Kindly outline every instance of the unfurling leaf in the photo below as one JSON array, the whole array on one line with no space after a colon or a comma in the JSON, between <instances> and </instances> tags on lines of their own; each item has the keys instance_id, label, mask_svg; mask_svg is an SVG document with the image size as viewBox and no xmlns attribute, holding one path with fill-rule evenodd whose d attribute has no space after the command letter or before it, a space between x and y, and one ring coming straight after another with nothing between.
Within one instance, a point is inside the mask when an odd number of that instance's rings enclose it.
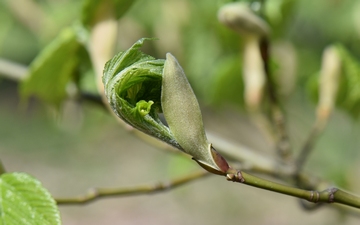
<instances>
[{"instance_id":1,"label":"unfurling leaf","mask_svg":"<svg viewBox=\"0 0 360 225\"><path fill-rule=\"evenodd\" d=\"M1 175L0 180L0 225L26 225L30 224L53 225L57 225L61 224L60 215L55 202L49 193L41 184L38 180L24 173L7 173Z\"/></svg>"},{"instance_id":2,"label":"unfurling leaf","mask_svg":"<svg viewBox=\"0 0 360 225\"><path fill-rule=\"evenodd\" d=\"M168 143L179 149L182 149L173 136L168 127L163 124L160 120L158 114L162 112L161 107L161 99L160 101L162 76L164 60L160 59L156 59L151 56L145 54L138 49L143 45L144 41L149 39L144 38L139 40L129 49L116 55L116 56L106 63L104 71L103 81L105 88L105 94L113 111L122 119L127 123L141 131Z\"/></svg>"},{"instance_id":3,"label":"unfurling leaf","mask_svg":"<svg viewBox=\"0 0 360 225\"><path fill-rule=\"evenodd\" d=\"M187 153L204 168L212 173L225 175L229 167L225 160L212 146L207 140L204 130L200 108L195 95L181 67L177 61L172 55L168 53L166 61L157 59L143 53L139 49L146 39L141 39L128 50L118 54L105 65L103 80L105 87L105 93L112 109L119 117L132 126L173 146ZM163 113L169 127L165 126L159 119L158 113Z\"/></svg>"}]
</instances>

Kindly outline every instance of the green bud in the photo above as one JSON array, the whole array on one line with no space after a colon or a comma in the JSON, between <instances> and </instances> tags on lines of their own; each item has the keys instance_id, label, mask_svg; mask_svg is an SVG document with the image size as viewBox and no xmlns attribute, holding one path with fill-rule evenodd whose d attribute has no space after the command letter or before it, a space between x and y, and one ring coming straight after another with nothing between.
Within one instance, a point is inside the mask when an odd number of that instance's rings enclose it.
<instances>
[{"instance_id":1,"label":"green bud","mask_svg":"<svg viewBox=\"0 0 360 225\"><path fill-rule=\"evenodd\" d=\"M189 83L183 70L176 59L169 53L167 53L164 67L162 83L161 98L162 110L171 132L184 151L190 155L202 166L210 172L224 174L229 167L224 159L219 155L208 141L206 137L201 113L199 105L195 95Z\"/></svg>"}]
</instances>

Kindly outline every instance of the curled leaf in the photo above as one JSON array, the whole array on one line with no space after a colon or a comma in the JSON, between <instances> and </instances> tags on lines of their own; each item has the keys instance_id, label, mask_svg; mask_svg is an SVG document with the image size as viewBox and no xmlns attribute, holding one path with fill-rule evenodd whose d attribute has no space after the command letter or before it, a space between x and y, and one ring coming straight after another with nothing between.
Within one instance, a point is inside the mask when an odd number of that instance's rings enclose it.
<instances>
[{"instance_id":1,"label":"curled leaf","mask_svg":"<svg viewBox=\"0 0 360 225\"><path fill-rule=\"evenodd\" d=\"M116 114L119 117L127 123L141 131L168 143L179 149L182 149L176 141L168 128L160 120L158 114L162 112L160 99L161 91L162 74L164 62L162 59L156 59L140 51L139 48L143 45L144 41L149 39L143 38L138 41L131 47L127 50L116 55L110 61L106 63L104 71L103 80L105 88L105 94L112 109Z\"/></svg>"}]
</instances>

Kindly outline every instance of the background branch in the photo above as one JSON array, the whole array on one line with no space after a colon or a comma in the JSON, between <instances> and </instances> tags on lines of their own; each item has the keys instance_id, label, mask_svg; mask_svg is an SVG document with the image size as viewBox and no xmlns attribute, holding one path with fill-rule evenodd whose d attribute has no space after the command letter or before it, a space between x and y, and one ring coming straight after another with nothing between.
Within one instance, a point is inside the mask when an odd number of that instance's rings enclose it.
<instances>
[{"instance_id":1,"label":"background branch","mask_svg":"<svg viewBox=\"0 0 360 225\"><path fill-rule=\"evenodd\" d=\"M27 67L18 63L1 58L0 59L0 74L5 77L11 80L16 81L20 81L24 79L26 75L27 71Z\"/></svg>"},{"instance_id":2,"label":"background branch","mask_svg":"<svg viewBox=\"0 0 360 225\"><path fill-rule=\"evenodd\" d=\"M279 156L283 159L288 162L292 160L292 155L291 148L286 126L286 119L283 110L281 109L280 102L278 94L276 90L276 85L273 77L271 73L269 63L270 63L269 42L268 38L263 38L260 43L261 54L264 64L264 68L267 81L266 84L266 91L270 106L270 118L272 121L275 131L277 135L277 148Z\"/></svg>"},{"instance_id":3,"label":"background branch","mask_svg":"<svg viewBox=\"0 0 360 225\"><path fill-rule=\"evenodd\" d=\"M77 197L69 198L54 198L58 205L71 205L86 204L105 197L115 197L122 196L139 195L148 194L170 190L193 181L197 180L211 174L206 171L202 170L167 182L158 182L153 184L136 186L132 187L122 188L95 188L91 189L85 194Z\"/></svg>"}]
</instances>

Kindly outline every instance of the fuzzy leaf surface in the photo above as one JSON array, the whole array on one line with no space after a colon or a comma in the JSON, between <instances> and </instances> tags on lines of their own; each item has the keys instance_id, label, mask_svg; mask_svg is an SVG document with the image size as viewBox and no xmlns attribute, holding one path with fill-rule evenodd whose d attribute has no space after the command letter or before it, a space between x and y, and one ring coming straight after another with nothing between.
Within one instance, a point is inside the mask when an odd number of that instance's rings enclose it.
<instances>
[{"instance_id":1,"label":"fuzzy leaf surface","mask_svg":"<svg viewBox=\"0 0 360 225\"><path fill-rule=\"evenodd\" d=\"M59 211L58 211L56 203L49 193L38 180L27 174L23 173L5 173L0 178L0 225L8 225L12 224L21 225L57 225L61 224Z\"/></svg>"},{"instance_id":2,"label":"fuzzy leaf surface","mask_svg":"<svg viewBox=\"0 0 360 225\"><path fill-rule=\"evenodd\" d=\"M105 88L105 94L112 109L117 115L127 123L141 131L168 143L181 150L180 146L175 140L168 127L163 124L159 118L158 113L162 113L161 106L161 94L162 76L164 64L164 59L157 59L142 52L139 49L147 38L143 38L138 41L131 47L127 50L118 54L106 63L104 71L103 80Z\"/></svg>"}]
</instances>

